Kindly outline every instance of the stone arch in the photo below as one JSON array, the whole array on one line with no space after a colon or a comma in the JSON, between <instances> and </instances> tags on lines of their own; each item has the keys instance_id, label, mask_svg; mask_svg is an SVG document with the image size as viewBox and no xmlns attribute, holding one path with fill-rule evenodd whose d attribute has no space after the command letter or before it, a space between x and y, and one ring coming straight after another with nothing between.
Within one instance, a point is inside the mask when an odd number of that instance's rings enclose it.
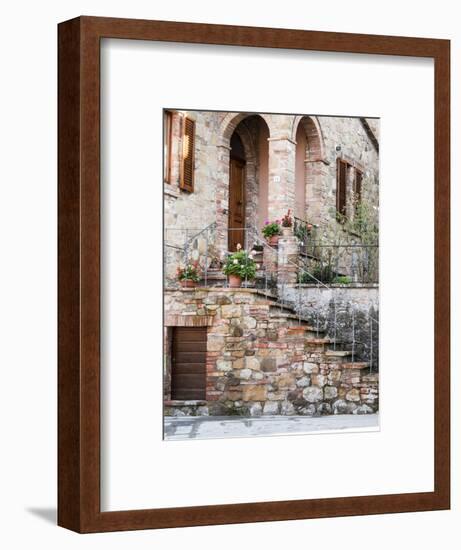
<instances>
[{"instance_id":1,"label":"stone arch","mask_svg":"<svg viewBox=\"0 0 461 550\"><path fill-rule=\"evenodd\" d=\"M320 124L317 117L313 116L300 115L294 117L292 128L291 139L295 141L299 125L301 124L304 129L308 145L308 161L321 161L326 163L324 140Z\"/></svg>"},{"instance_id":2,"label":"stone arch","mask_svg":"<svg viewBox=\"0 0 461 550\"><path fill-rule=\"evenodd\" d=\"M261 190L268 194L267 180L265 186L261 187L261 136L260 132L263 124L267 151L264 159L268 164L268 144L267 139L270 135L269 118L258 113L227 113L220 124L217 146L219 166L216 199L216 213L218 236L221 250L226 250L226 244L228 239L229 219L229 171L231 147L231 137L236 131L242 143L245 155L245 227L258 226L261 215L260 206ZM258 117L259 126L256 134L254 123L245 124L245 120L251 117ZM265 170L266 180L268 177L268 165ZM267 195L264 201L267 207ZM246 242L247 247L252 243Z\"/></svg>"},{"instance_id":3,"label":"stone arch","mask_svg":"<svg viewBox=\"0 0 461 550\"><path fill-rule=\"evenodd\" d=\"M300 218L313 223L320 223L322 196L324 192L323 188L326 165L328 162L325 157L325 150L323 137L320 125L317 117L305 116L296 116L293 121L292 132L292 139L296 143L295 166L295 211Z\"/></svg>"},{"instance_id":4,"label":"stone arch","mask_svg":"<svg viewBox=\"0 0 461 550\"><path fill-rule=\"evenodd\" d=\"M242 120L251 116L257 115L264 120L269 130L269 136L272 135L271 121L270 116L262 113L245 112L247 113L227 113L220 124L218 132L218 145L229 147L230 145L230 139L234 131Z\"/></svg>"},{"instance_id":5,"label":"stone arch","mask_svg":"<svg viewBox=\"0 0 461 550\"><path fill-rule=\"evenodd\" d=\"M238 125L234 129L229 136L229 144L232 135L236 130L242 142L244 149L245 153L245 157L247 164L252 164L256 163L256 145L250 132L248 128L244 125Z\"/></svg>"}]
</instances>

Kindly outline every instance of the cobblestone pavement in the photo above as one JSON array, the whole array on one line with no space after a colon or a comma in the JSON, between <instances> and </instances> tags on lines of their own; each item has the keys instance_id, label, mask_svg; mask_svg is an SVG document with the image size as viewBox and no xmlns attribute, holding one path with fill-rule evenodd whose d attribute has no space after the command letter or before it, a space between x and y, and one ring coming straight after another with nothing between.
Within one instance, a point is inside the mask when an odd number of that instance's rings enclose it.
<instances>
[{"instance_id":1,"label":"cobblestone pavement","mask_svg":"<svg viewBox=\"0 0 461 550\"><path fill-rule=\"evenodd\" d=\"M202 439L265 436L312 433L372 431L379 431L379 414L368 414L366 415L335 415L316 417L294 416L276 416L254 417L250 418L230 416L224 417L165 417L164 430L164 440Z\"/></svg>"}]
</instances>

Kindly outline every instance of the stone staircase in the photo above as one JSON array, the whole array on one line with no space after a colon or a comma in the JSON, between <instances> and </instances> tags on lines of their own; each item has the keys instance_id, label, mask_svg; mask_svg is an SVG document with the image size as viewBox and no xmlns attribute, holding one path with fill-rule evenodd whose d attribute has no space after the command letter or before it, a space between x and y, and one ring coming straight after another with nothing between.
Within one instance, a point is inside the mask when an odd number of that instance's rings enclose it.
<instances>
[{"instance_id":1,"label":"stone staircase","mask_svg":"<svg viewBox=\"0 0 461 550\"><path fill-rule=\"evenodd\" d=\"M310 325L307 319L297 314L292 307L279 301L273 294L256 289L205 288L199 287L195 289L180 290L176 289L166 290L167 320L175 326L207 326L206 399L199 403L167 403L169 414L188 415L196 414L257 416L266 415L366 414L376 411L378 406L378 375L369 372L367 363L353 361L351 352L343 348L343 344L326 336L324 331Z\"/></svg>"}]
</instances>

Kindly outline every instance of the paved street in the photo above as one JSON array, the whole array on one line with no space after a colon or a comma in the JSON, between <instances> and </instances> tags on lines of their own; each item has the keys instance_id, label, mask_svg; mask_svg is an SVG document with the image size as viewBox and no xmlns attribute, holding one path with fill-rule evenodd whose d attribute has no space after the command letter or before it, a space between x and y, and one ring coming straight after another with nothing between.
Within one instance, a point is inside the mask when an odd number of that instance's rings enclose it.
<instances>
[{"instance_id":1,"label":"paved street","mask_svg":"<svg viewBox=\"0 0 461 550\"><path fill-rule=\"evenodd\" d=\"M232 416L222 417L165 417L165 440L202 439L265 436L290 434L337 432L375 431L379 429L379 417L377 413L368 415L334 415L318 417L290 416L270 416L249 418Z\"/></svg>"}]
</instances>

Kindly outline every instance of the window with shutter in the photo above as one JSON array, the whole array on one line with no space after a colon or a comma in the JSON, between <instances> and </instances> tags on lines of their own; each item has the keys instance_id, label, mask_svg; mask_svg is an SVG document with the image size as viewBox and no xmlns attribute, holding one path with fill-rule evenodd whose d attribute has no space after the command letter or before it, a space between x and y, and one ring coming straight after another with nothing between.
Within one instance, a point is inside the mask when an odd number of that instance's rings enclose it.
<instances>
[{"instance_id":1,"label":"window with shutter","mask_svg":"<svg viewBox=\"0 0 461 550\"><path fill-rule=\"evenodd\" d=\"M164 113L164 182L171 184L171 175L172 153L172 112L165 110Z\"/></svg>"},{"instance_id":2,"label":"window with shutter","mask_svg":"<svg viewBox=\"0 0 461 550\"><path fill-rule=\"evenodd\" d=\"M336 208L338 217L338 221L343 222L345 221L346 211L346 193L347 175L347 171L348 163L340 159L337 159L337 177L336 200Z\"/></svg>"},{"instance_id":3,"label":"window with shutter","mask_svg":"<svg viewBox=\"0 0 461 550\"><path fill-rule=\"evenodd\" d=\"M354 194L354 197L355 205L359 205L361 203L362 187L362 179L363 175L362 172L357 169L355 169L354 186L353 190Z\"/></svg>"},{"instance_id":4,"label":"window with shutter","mask_svg":"<svg viewBox=\"0 0 461 550\"><path fill-rule=\"evenodd\" d=\"M193 193L194 187L194 167L195 145L195 121L187 117L185 117L183 121L182 152L180 179L180 188Z\"/></svg>"}]
</instances>

